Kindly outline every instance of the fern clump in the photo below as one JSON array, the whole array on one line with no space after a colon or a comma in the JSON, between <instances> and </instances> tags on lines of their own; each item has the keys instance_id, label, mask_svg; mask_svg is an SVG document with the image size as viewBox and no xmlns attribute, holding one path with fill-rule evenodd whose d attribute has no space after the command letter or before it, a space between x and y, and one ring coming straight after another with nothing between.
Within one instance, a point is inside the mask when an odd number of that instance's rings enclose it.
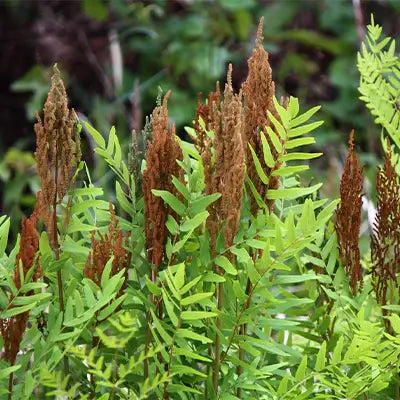
<instances>
[{"instance_id":1,"label":"fern clump","mask_svg":"<svg viewBox=\"0 0 400 400\"><path fill-rule=\"evenodd\" d=\"M304 111L293 96L277 101L267 54L262 45L262 22L260 26L253 55L249 61L249 76L239 93L233 91L230 65L223 95L218 88L209 94L207 103L199 102L193 127L186 127L192 141L180 140L168 118L169 93L158 103L144 131L147 140L145 160L139 145L144 140L134 133L129 155L125 155L114 127L106 137L86 122L83 127L95 142L95 151L112 173L115 180L115 199L105 199L103 188L93 183L88 165L79 159L79 124L67 106L66 93L57 69L45 108L45 122L36 124L38 172L44 184L33 215L24 221L15 247L7 246L10 221L6 216L0 217L0 324L2 356L0 362L0 396L11 399L56 398L79 399L328 399L393 398L398 386L400 346L400 320L395 296L384 302L374 296L390 284L381 276L380 262L373 263L373 275L364 274L358 243L361 210L362 174L352 140L341 187L341 199L329 200L320 196L321 183L310 183L301 173L311 168L310 160L322 156L311 148L322 122L317 119L319 106ZM376 232L382 232L398 209L388 216L382 210ZM397 246L377 238L375 246L396 254ZM391 170L391 197L395 199L399 181ZM384 211L387 187L382 183L379 200ZM400 271L388 268L391 289ZM384 182L389 157L379 175ZM66 134L62 146L53 141ZM370 31L378 42L376 25Z\"/></svg>"}]
</instances>

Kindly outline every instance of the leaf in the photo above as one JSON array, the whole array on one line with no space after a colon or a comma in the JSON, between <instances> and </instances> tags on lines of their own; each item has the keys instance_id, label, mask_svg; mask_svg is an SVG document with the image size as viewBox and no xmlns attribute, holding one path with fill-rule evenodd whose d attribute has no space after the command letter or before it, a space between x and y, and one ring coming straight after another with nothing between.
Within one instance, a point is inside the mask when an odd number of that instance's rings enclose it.
<instances>
[{"instance_id":1,"label":"leaf","mask_svg":"<svg viewBox=\"0 0 400 400\"><path fill-rule=\"evenodd\" d=\"M390 319L391 325L396 334L400 335L400 319L399 315L394 314L388 317L389 321Z\"/></svg>"},{"instance_id":2,"label":"leaf","mask_svg":"<svg viewBox=\"0 0 400 400\"><path fill-rule=\"evenodd\" d=\"M215 193L213 194L199 197L190 203L189 208L189 215L194 216L201 212L205 211L209 205L216 201L217 199L221 197L221 193Z\"/></svg>"},{"instance_id":3,"label":"leaf","mask_svg":"<svg viewBox=\"0 0 400 400\"><path fill-rule=\"evenodd\" d=\"M286 393L288 389L288 382L290 378L290 376L287 372L281 380L277 391L277 393L278 395L282 395Z\"/></svg>"},{"instance_id":4,"label":"leaf","mask_svg":"<svg viewBox=\"0 0 400 400\"><path fill-rule=\"evenodd\" d=\"M218 314L214 312L200 311L183 311L181 315L182 319L183 320L187 321L188 320L196 320L209 318L216 317Z\"/></svg>"},{"instance_id":5,"label":"leaf","mask_svg":"<svg viewBox=\"0 0 400 400\"><path fill-rule=\"evenodd\" d=\"M304 355L300 364L299 365L295 375L295 378L298 382L303 380L304 379L306 375L307 363L307 355Z\"/></svg>"},{"instance_id":6,"label":"leaf","mask_svg":"<svg viewBox=\"0 0 400 400\"><path fill-rule=\"evenodd\" d=\"M326 360L326 348L327 346L326 341L323 341L323 342L318 352L315 366L315 370L318 371L322 370L325 366Z\"/></svg>"},{"instance_id":7,"label":"leaf","mask_svg":"<svg viewBox=\"0 0 400 400\"><path fill-rule=\"evenodd\" d=\"M289 175L309 169L309 166L307 165L299 165L297 166L293 166L281 167L278 169L272 172L272 176L284 176Z\"/></svg>"},{"instance_id":8,"label":"leaf","mask_svg":"<svg viewBox=\"0 0 400 400\"><path fill-rule=\"evenodd\" d=\"M344 341L344 337L345 336L341 335L338 340L336 344L335 348L333 352L332 361L333 364L338 363L340 362L342 358L341 355L343 349Z\"/></svg>"},{"instance_id":9,"label":"leaf","mask_svg":"<svg viewBox=\"0 0 400 400\"><path fill-rule=\"evenodd\" d=\"M266 185L268 185L269 181L269 179L265 173L257 156L254 150L251 145L252 144L248 144L252 155L254 164L257 172L262 182Z\"/></svg>"},{"instance_id":10,"label":"leaf","mask_svg":"<svg viewBox=\"0 0 400 400\"><path fill-rule=\"evenodd\" d=\"M273 168L275 166L275 162L272 155L269 144L265 136L264 132L260 132L261 139L262 143L263 154L264 160L266 164L269 168Z\"/></svg>"},{"instance_id":11,"label":"leaf","mask_svg":"<svg viewBox=\"0 0 400 400\"><path fill-rule=\"evenodd\" d=\"M163 190L160 190L152 189L153 196L154 195L158 197L161 197L165 203L171 207L178 215L183 216L186 214L186 208L184 204L176 197L171 193L167 191Z\"/></svg>"},{"instance_id":12,"label":"leaf","mask_svg":"<svg viewBox=\"0 0 400 400\"><path fill-rule=\"evenodd\" d=\"M183 356L182 355L188 358L202 361L207 362L212 362L212 360L208 358L202 356L196 353L190 351L186 349L176 347L174 350L174 354Z\"/></svg>"},{"instance_id":13,"label":"leaf","mask_svg":"<svg viewBox=\"0 0 400 400\"><path fill-rule=\"evenodd\" d=\"M6 377L7 377L12 373L20 369L21 367L21 365L13 365L15 366L5 367L3 366L0 371L0 380L5 378Z\"/></svg>"},{"instance_id":14,"label":"leaf","mask_svg":"<svg viewBox=\"0 0 400 400\"><path fill-rule=\"evenodd\" d=\"M152 317L153 323L156 329L165 343L167 345L171 345L172 341L172 337L168 334L162 326L160 322L154 313L153 310L150 309L150 310Z\"/></svg>"},{"instance_id":15,"label":"leaf","mask_svg":"<svg viewBox=\"0 0 400 400\"><path fill-rule=\"evenodd\" d=\"M84 121L82 122L89 133L93 138L96 144L101 148L105 148L106 144L104 139L102 135L89 124L88 122Z\"/></svg>"},{"instance_id":16,"label":"leaf","mask_svg":"<svg viewBox=\"0 0 400 400\"><path fill-rule=\"evenodd\" d=\"M199 341L203 343L213 343L213 340L212 340L207 337L194 332L192 330L180 328L180 329L176 331L176 334L178 337L191 339L197 341Z\"/></svg>"},{"instance_id":17,"label":"leaf","mask_svg":"<svg viewBox=\"0 0 400 400\"><path fill-rule=\"evenodd\" d=\"M304 188L299 188L277 189L269 189L267 192L267 198L270 200L284 199L285 198L290 199L294 199L299 197L308 195L318 190L322 185L322 183L320 183L310 187Z\"/></svg>"},{"instance_id":18,"label":"leaf","mask_svg":"<svg viewBox=\"0 0 400 400\"><path fill-rule=\"evenodd\" d=\"M290 127L293 128L306 122L317 112L318 112L321 107L322 106L318 106L311 108L311 109L297 117L291 120Z\"/></svg>"},{"instance_id":19,"label":"leaf","mask_svg":"<svg viewBox=\"0 0 400 400\"><path fill-rule=\"evenodd\" d=\"M20 314L30 310L34 307L36 306L36 302L32 302L32 303L20 307L16 307L10 308L2 313L0 316L2 318L9 318Z\"/></svg>"},{"instance_id":20,"label":"leaf","mask_svg":"<svg viewBox=\"0 0 400 400\"><path fill-rule=\"evenodd\" d=\"M110 274L114 258L114 256L111 256L107 262L103 270L101 278L101 288L104 289L109 280L110 276Z\"/></svg>"},{"instance_id":21,"label":"leaf","mask_svg":"<svg viewBox=\"0 0 400 400\"><path fill-rule=\"evenodd\" d=\"M192 218L188 220L187 220L181 225L180 229L182 232L186 232L192 230L193 230L199 226L206 221L207 217L209 216L209 212L208 211L204 211L199 213Z\"/></svg>"},{"instance_id":22,"label":"leaf","mask_svg":"<svg viewBox=\"0 0 400 400\"><path fill-rule=\"evenodd\" d=\"M298 152L294 152L292 153L284 154L279 157L279 161L282 162L286 162L294 160L307 160L319 157L324 153L306 153Z\"/></svg>"},{"instance_id":23,"label":"leaf","mask_svg":"<svg viewBox=\"0 0 400 400\"><path fill-rule=\"evenodd\" d=\"M296 128L291 129L289 132L289 137L292 138L297 137L310 132L316 129L324 123L324 121L317 121L312 123L300 126Z\"/></svg>"},{"instance_id":24,"label":"leaf","mask_svg":"<svg viewBox=\"0 0 400 400\"><path fill-rule=\"evenodd\" d=\"M191 367L183 365L175 365L171 366L171 373L173 374L184 375L182 374L191 375L195 375L200 376L205 378L208 376L207 375Z\"/></svg>"},{"instance_id":25,"label":"leaf","mask_svg":"<svg viewBox=\"0 0 400 400\"><path fill-rule=\"evenodd\" d=\"M209 298L213 296L214 292L205 292L203 293L198 293L187 297L182 299L181 302L182 305L185 306L195 303L199 302L202 300Z\"/></svg>"},{"instance_id":26,"label":"leaf","mask_svg":"<svg viewBox=\"0 0 400 400\"><path fill-rule=\"evenodd\" d=\"M216 257L215 262L217 265L224 269L225 272L232 275L237 275L238 272L237 271L234 265L230 262L228 258L222 255L220 255Z\"/></svg>"},{"instance_id":27,"label":"leaf","mask_svg":"<svg viewBox=\"0 0 400 400\"><path fill-rule=\"evenodd\" d=\"M286 148L287 150L295 148L301 146L313 144L315 143L315 141L314 137L303 137L305 138L292 139L286 142Z\"/></svg>"}]
</instances>

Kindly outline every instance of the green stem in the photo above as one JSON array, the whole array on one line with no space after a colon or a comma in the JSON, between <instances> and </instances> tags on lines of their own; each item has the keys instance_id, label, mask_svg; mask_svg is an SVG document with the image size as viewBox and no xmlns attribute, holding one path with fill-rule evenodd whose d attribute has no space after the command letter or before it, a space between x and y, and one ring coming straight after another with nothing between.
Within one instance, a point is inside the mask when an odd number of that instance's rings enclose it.
<instances>
[{"instance_id":1,"label":"green stem","mask_svg":"<svg viewBox=\"0 0 400 400\"><path fill-rule=\"evenodd\" d=\"M213 375L213 388L216 395L218 392L218 386L219 374L221 359L221 348L220 350L221 344L220 339L219 332L221 332L221 319L219 315L216 322L217 330L216 334L215 353L215 361ZM223 284L221 281L218 286L217 295L217 307L220 312L223 306ZM221 274L221 271L218 272Z\"/></svg>"}]
</instances>

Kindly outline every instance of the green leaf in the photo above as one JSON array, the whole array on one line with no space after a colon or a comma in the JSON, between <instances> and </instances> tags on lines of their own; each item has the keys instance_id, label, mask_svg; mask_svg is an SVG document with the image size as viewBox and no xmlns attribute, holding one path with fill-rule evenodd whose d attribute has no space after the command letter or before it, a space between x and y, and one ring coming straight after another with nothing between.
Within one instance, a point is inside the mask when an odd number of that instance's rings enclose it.
<instances>
[{"instance_id":1,"label":"green leaf","mask_svg":"<svg viewBox=\"0 0 400 400\"><path fill-rule=\"evenodd\" d=\"M301 363L300 363L295 375L295 378L298 382L303 380L304 379L306 375L307 363L307 355L304 355L302 359Z\"/></svg>"},{"instance_id":2,"label":"green leaf","mask_svg":"<svg viewBox=\"0 0 400 400\"><path fill-rule=\"evenodd\" d=\"M344 341L344 337L345 336L341 335L338 340L336 344L335 348L333 352L332 361L333 364L338 363L340 362L342 358L341 355L343 349Z\"/></svg>"},{"instance_id":3,"label":"green leaf","mask_svg":"<svg viewBox=\"0 0 400 400\"><path fill-rule=\"evenodd\" d=\"M315 370L318 371L322 370L325 366L326 360L326 348L327 346L326 341L323 341L323 342L318 352L315 366Z\"/></svg>"},{"instance_id":4,"label":"green leaf","mask_svg":"<svg viewBox=\"0 0 400 400\"><path fill-rule=\"evenodd\" d=\"M276 133L271 128L267 126L266 129L269 137L277 153L280 154L282 151L282 144Z\"/></svg>"},{"instance_id":5,"label":"green leaf","mask_svg":"<svg viewBox=\"0 0 400 400\"><path fill-rule=\"evenodd\" d=\"M12 373L20 369L21 367L21 365L16 365L9 367L5 367L3 366L0 371L0 379L3 379L7 377Z\"/></svg>"},{"instance_id":6,"label":"green leaf","mask_svg":"<svg viewBox=\"0 0 400 400\"><path fill-rule=\"evenodd\" d=\"M282 162L286 162L294 160L307 160L319 157L324 153L308 153L294 152L292 153L285 154L279 157L279 161Z\"/></svg>"},{"instance_id":7,"label":"green leaf","mask_svg":"<svg viewBox=\"0 0 400 400\"><path fill-rule=\"evenodd\" d=\"M266 164L269 168L273 168L275 166L275 162L272 155L269 144L265 136L264 132L260 132L260 135L262 143L263 154L264 160Z\"/></svg>"},{"instance_id":8,"label":"green leaf","mask_svg":"<svg viewBox=\"0 0 400 400\"><path fill-rule=\"evenodd\" d=\"M290 376L287 372L281 380L277 391L278 396L279 395L283 395L287 392L288 388L288 384L290 377Z\"/></svg>"},{"instance_id":9,"label":"green leaf","mask_svg":"<svg viewBox=\"0 0 400 400\"><path fill-rule=\"evenodd\" d=\"M169 300L164 290L162 293L162 295L164 304L168 315L171 321L175 328L178 327L178 319L174 311L174 307L173 303Z\"/></svg>"},{"instance_id":10,"label":"green leaf","mask_svg":"<svg viewBox=\"0 0 400 400\"><path fill-rule=\"evenodd\" d=\"M106 144L106 143L102 135L96 130L88 123L85 121L82 122L89 133L93 138L96 144L101 148L105 148Z\"/></svg>"},{"instance_id":11,"label":"green leaf","mask_svg":"<svg viewBox=\"0 0 400 400\"><path fill-rule=\"evenodd\" d=\"M310 132L316 129L324 123L324 121L317 121L312 123L300 126L296 128L291 129L289 132L289 136L290 138L294 138Z\"/></svg>"},{"instance_id":12,"label":"green leaf","mask_svg":"<svg viewBox=\"0 0 400 400\"><path fill-rule=\"evenodd\" d=\"M185 285L179 290L180 294L183 295L193 287L202 279L202 276L201 276L196 277L196 278L189 282Z\"/></svg>"},{"instance_id":13,"label":"green leaf","mask_svg":"<svg viewBox=\"0 0 400 400\"><path fill-rule=\"evenodd\" d=\"M228 258L222 255L220 255L216 257L215 262L217 265L224 269L225 272L232 275L237 275L238 272L237 271L234 265L230 262Z\"/></svg>"},{"instance_id":14,"label":"green leaf","mask_svg":"<svg viewBox=\"0 0 400 400\"><path fill-rule=\"evenodd\" d=\"M185 306L195 303L200 302L205 299L209 298L213 296L214 292L205 292L203 293L198 293L187 297L182 299L181 302L182 305Z\"/></svg>"},{"instance_id":15,"label":"green leaf","mask_svg":"<svg viewBox=\"0 0 400 400\"><path fill-rule=\"evenodd\" d=\"M103 270L101 278L101 288L104 289L109 280L113 261L114 260L114 256L111 256L111 257L107 262Z\"/></svg>"},{"instance_id":16,"label":"green leaf","mask_svg":"<svg viewBox=\"0 0 400 400\"><path fill-rule=\"evenodd\" d=\"M208 376L203 373L191 367L183 365L175 365L171 366L171 373L173 374L182 375L186 374L187 375L195 375L200 376L205 378Z\"/></svg>"},{"instance_id":17,"label":"green leaf","mask_svg":"<svg viewBox=\"0 0 400 400\"><path fill-rule=\"evenodd\" d=\"M190 203L189 208L189 215L194 216L206 210L208 206L214 202L219 198L221 197L221 193L215 193L213 194L199 197Z\"/></svg>"},{"instance_id":18,"label":"green leaf","mask_svg":"<svg viewBox=\"0 0 400 400\"><path fill-rule=\"evenodd\" d=\"M200 311L183 311L181 316L183 321L184 319L185 321L190 320L196 320L209 318L216 317L218 314L214 312Z\"/></svg>"},{"instance_id":19,"label":"green leaf","mask_svg":"<svg viewBox=\"0 0 400 400\"><path fill-rule=\"evenodd\" d=\"M288 111L291 118L294 119L297 115L299 112L299 102L297 98L290 96L289 102L287 110Z\"/></svg>"},{"instance_id":20,"label":"green leaf","mask_svg":"<svg viewBox=\"0 0 400 400\"><path fill-rule=\"evenodd\" d=\"M265 173L257 156L254 150L251 145L252 144L248 144L249 147L252 155L256 170L262 182L266 185L268 185L269 181L269 179Z\"/></svg>"},{"instance_id":21,"label":"green leaf","mask_svg":"<svg viewBox=\"0 0 400 400\"><path fill-rule=\"evenodd\" d=\"M203 211L192 218L188 220L187 220L181 225L180 229L182 232L186 232L192 230L193 230L199 226L206 221L207 217L209 216L209 212L207 211Z\"/></svg>"},{"instance_id":22,"label":"green leaf","mask_svg":"<svg viewBox=\"0 0 400 400\"><path fill-rule=\"evenodd\" d=\"M292 139L286 142L286 148L287 150L295 148L301 146L313 144L315 143L315 141L314 137L303 137L305 138Z\"/></svg>"},{"instance_id":23,"label":"green leaf","mask_svg":"<svg viewBox=\"0 0 400 400\"><path fill-rule=\"evenodd\" d=\"M322 106L316 106L304 113L297 117L291 120L290 127L293 128L302 124L308 121L321 107Z\"/></svg>"},{"instance_id":24,"label":"green leaf","mask_svg":"<svg viewBox=\"0 0 400 400\"><path fill-rule=\"evenodd\" d=\"M170 192L164 190L160 190L152 189L153 196L154 195L158 197L161 197L165 203L171 207L178 215L183 216L186 214L186 208L184 204Z\"/></svg>"},{"instance_id":25,"label":"green leaf","mask_svg":"<svg viewBox=\"0 0 400 400\"><path fill-rule=\"evenodd\" d=\"M309 166L307 165L297 165L299 166L295 166L281 167L278 169L272 172L272 176L284 176L289 175L309 169Z\"/></svg>"},{"instance_id":26,"label":"green leaf","mask_svg":"<svg viewBox=\"0 0 400 400\"><path fill-rule=\"evenodd\" d=\"M176 287L180 292L181 295L185 293L184 289L185 277L185 265L184 263L180 263L177 268L177 270L174 276L174 283Z\"/></svg>"},{"instance_id":27,"label":"green leaf","mask_svg":"<svg viewBox=\"0 0 400 400\"><path fill-rule=\"evenodd\" d=\"M14 298L12 303L17 306L20 306L32 303L36 303L52 297L52 293L38 293L33 295L27 296L19 296L15 298Z\"/></svg>"},{"instance_id":28,"label":"green leaf","mask_svg":"<svg viewBox=\"0 0 400 400\"><path fill-rule=\"evenodd\" d=\"M180 328L180 329L176 331L176 335L181 338L185 338L190 339L204 343L214 343L212 342L214 341L207 337L194 332L192 330Z\"/></svg>"},{"instance_id":29,"label":"green leaf","mask_svg":"<svg viewBox=\"0 0 400 400\"><path fill-rule=\"evenodd\" d=\"M202 356L196 353L190 351L186 349L176 347L173 352L177 355L184 356L190 359L193 359L206 362L211 362L212 360L208 358Z\"/></svg>"},{"instance_id":30,"label":"green leaf","mask_svg":"<svg viewBox=\"0 0 400 400\"><path fill-rule=\"evenodd\" d=\"M322 185L322 183L320 183L310 187L304 188L299 188L277 189L269 189L267 193L267 198L271 200L283 199L285 198L290 199L294 199L299 197L308 195L318 190Z\"/></svg>"},{"instance_id":31,"label":"green leaf","mask_svg":"<svg viewBox=\"0 0 400 400\"><path fill-rule=\"evenodd\" d=\"M388 317L389 321L390 319L391 325L396 334L400 335L400 319L399 315L394 314Z\"/></svg>"},{"instance_id":32,"label":"green leaf","mask_svg":"<svg viewBox=\"0 0 400 400\"><path fill-rule=\"evenodd\" d=\"M30 310L34 307L36 306L36 302L31 302L33 303L27 304L25 305L20 307L16 307L10 308L2 313L0 315L1 318L9 318L20 314Z\"/></svg>"},{"instance_id":33,"label":"green leaf","mask_svg":"<svg viewBox=\"0 0 400 400\"><path fill-rule=\"evenodd\" d=\"M150 309L150 310L152 317L153 323L156 329L165 343L167 345L171 345L172 341L172 337L168 334L162 326L159 320L154 313L153 310Z\"/></svg>"},{"instance_id":34,"label":"green leaf","mask_svg":"<svg viewBox=\"0 0 400 400\"><path fill-rule=\"evenodd\" d=\"M284 141L287 139L287 136L285 128L282 125L274 116L268 109L267 112L268 117L273 123L281 139ZM275 139L272 139L272 137L270 136L276 149L278 152L282 152L275 145ZM282 148L281 144L280 142L278 138L277 138L279 142L280 146L279 146L281 150ZM268 126L267 129L268 133L270 133L269 128Z\"/></svg>"}]
</instances>

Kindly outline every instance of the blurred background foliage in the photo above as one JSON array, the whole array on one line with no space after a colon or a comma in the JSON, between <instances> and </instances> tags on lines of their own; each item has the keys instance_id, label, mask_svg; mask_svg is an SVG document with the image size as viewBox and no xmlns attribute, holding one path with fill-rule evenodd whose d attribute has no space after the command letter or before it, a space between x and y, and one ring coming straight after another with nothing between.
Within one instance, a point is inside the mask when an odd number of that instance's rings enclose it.
<instances>
[{"instance_id":1,"label":"blurred background foliage","mask_svg":"<svg viewBox=\"0 0 400 400\"><path fill-rule=\"evenodd\" d=\"M367 166L366 173L374 181L375 167L380 158L379 131L358 99L357 89L359 78L356 66L356 55L371 13L375 14L375 21L383 26L387 35L400 37L400 0L159 0L152 1L106 0L0 0L0 120L1 138L0 149L1 213L12 215L14 228L18 230L20 218L30 212L37 188L32 151L35 145L33 126L36 112L42 109L49 87L52 65L57 62L64 75L71 104L81 119L86 119L106 136L111 126L116 124L118 135L127 150L132 129L141 130L146 116L152 112L159 87L173 92L169 105L170 117L176 122L178 134L183 135L183 126L192 124L199 91L205 94L214 89L216 80L224 82L228 62L233 62L233 84L238 89L247 76L247 60L253 49L256 30L260 17L264 16L264 46L269 52L278 96L291 95L298 97L306 108L320 103L323 107L319 118L326 121L317 134L317 147L326 154L313 170L320 174L313 179L325 180L324 195L337 197L339 178L346 153L348 133L355 128L357 148ZM93 178L103 186L111 183L111 177L104 176L101 162L93 158L89 138L83 135L85 159L93 166Z\"/></svg>"}]
</instances>

